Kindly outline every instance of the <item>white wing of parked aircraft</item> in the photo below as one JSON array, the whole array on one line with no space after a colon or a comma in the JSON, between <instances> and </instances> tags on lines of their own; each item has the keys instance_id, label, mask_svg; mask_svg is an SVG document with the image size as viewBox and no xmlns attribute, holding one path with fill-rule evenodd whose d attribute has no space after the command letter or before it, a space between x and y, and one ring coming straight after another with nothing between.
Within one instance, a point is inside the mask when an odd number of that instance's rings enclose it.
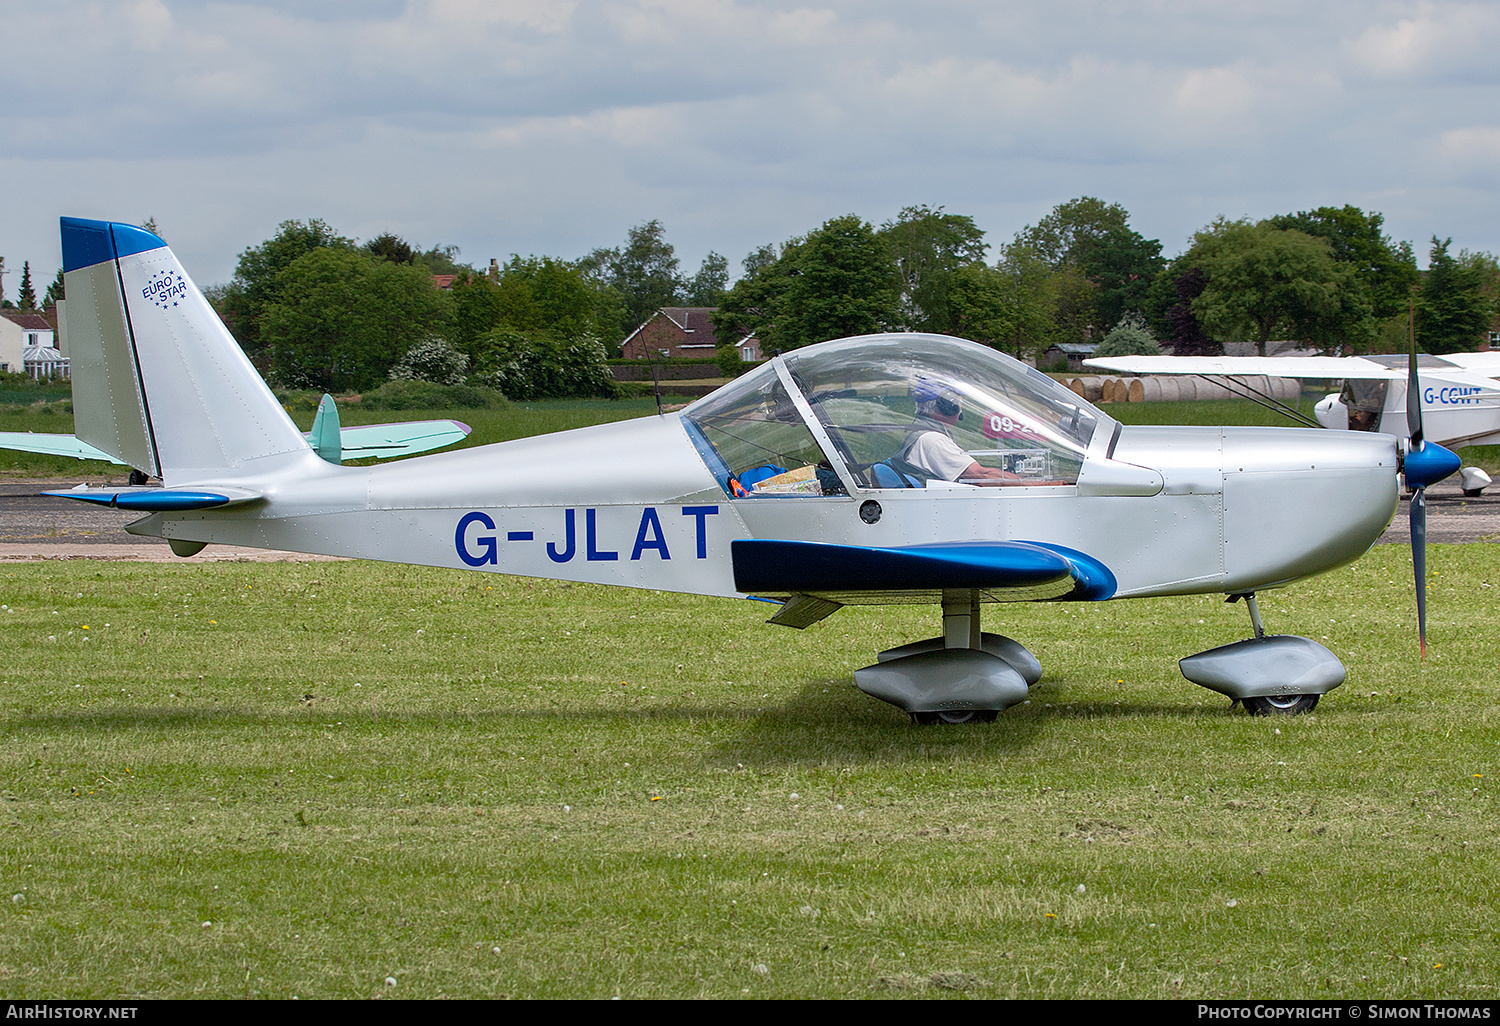
<instances>
[{"instance_id":1,"label":"white wing of parked aircraft","mask_svg":"<svg viewBox=\"0 0 1500 1026\"><path fill-rule=\"evenodd\" d=\"M1327 428L1383 432L1407 437L1407 355L1355 357L1204 357L1138 356L1088 359L1083 365L1091 369L1141 375L1194 375L1217 381L1261 375L1302 379L1343 381L1342 390L1323 399L1315 408L1316 423ZM1471 353L1439 357L1422 354L1417 358L1421 380L1420 397L1427 439L1450 448L1476 444L1500 444L1500 382L1490 375L1500 375L1500 353ZM1266 397L1250 395L1305 423L1307 418Z\"/></svg>"}]
</instances>

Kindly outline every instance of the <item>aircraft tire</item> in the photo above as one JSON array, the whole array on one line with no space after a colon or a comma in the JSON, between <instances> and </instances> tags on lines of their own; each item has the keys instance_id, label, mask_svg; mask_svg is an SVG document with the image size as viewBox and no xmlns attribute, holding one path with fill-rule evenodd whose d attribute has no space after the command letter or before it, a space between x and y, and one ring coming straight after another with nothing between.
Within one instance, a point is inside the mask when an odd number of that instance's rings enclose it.
<instances>
[{"instance_id":1,"label":"aircraft tire","mask_svg":"<svg viewBox=\"0 0 1500 1026\"><path fill-rule=\"evenodd\" d=\"M951 711L911 713L913 720L919 725L957 725L994 722L998 715L998 710L959 710Z\"/></svg>"},{"instance_id":2,"label":"aircraft tire","mask_svg":"<svg viewBox=\"0 0 1500 1026\"><path fill-rule=\"evenodd\" d=\"M1316 694L1253 697L1243 699L1242 704L1251 715L1261 716L1282 715L1294 715L1312 712L1321 696Z\"/></svg>"}]
</instances>

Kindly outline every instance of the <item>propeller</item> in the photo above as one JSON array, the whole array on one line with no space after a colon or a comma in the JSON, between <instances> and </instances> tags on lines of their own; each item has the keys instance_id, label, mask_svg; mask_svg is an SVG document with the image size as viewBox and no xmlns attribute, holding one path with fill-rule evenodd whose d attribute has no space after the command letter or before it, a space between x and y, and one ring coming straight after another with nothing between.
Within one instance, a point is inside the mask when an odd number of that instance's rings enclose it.
<instances>
[{"instance_id":1,"label":"propeller","mask_svg":"<svg viewBox=\"0 0 1500 1026\"><path fill-rule=\"evenodd\" d=\"M1406 400L1409 438L1402 467L1407 486L1415 489L1409 512L1410 532L1417 602L1420 653L1425 659L1425 621L1426 529L1425 487L1447 477L1458 470L1461 462L1455 454L1440 445L1425 443L1423 436L1421 400L1416 349L1413 336L1411 345Z\"/></svg>"}]
</instances>

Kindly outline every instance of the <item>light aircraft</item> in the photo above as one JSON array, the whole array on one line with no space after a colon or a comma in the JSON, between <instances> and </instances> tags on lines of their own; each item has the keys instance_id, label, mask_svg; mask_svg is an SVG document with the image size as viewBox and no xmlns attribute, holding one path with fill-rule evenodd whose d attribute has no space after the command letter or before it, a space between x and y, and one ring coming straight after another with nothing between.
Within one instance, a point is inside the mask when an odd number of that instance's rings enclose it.
<instances>
[{"instance_id":1,"label":"light aircraft","mask_svg":"<svg viewBox=\"0 0 1500 1026\"><path fill-rule=\"evenodd\" d=\"M1123 426L1044 375L984 346L940 335L888 334L831 341L783 354L679 412L366 467L335 466L315 455L161 239L127 224L63 219L62 244L71 322L98 325L88 377L75 383L75 399L98 407L78 420L84 439L162 481L162 487L86 488L52 494L145 512L128 531L165 538L179 556L221 543L770 601L773 624L804 629L848 604L929 603L941 606L942 635L890 650L854 674L858 687L925 722L984 721L1025 698L1041 667L1022 644L980 629L982 604L1220 593L1246 600L1256 637L1182 659L1184 675L1261 713L1306 711L1345 677L1337 657L1308 638L1264 635L1254 594L1342 565L1365 553L1394 516L1399 470L1420 487L1455 470L1457 459L1414 431L1407 446L1389 434L1274 429ZM923 448L962 452L952 481L917 465Z\"/></svg>"},{"instance_id":2,"label":"light aircraft","mask_svg":"<svg viewBox=\"0 0 1500 1026\"><path fill-rule=\"evenodd\" d=\"M1219 383L1298 422L1331 429L1381 432L1406 437L1408 355L1374 355L1358 357L1206 357L1138 356L1088 359L1083 364L1090 369L1142 375L1191 375ZM1468 353L1442 356L1419 354L1420 397L1425 429L1431 440L1450 448L1500 443L1500 358L1500 353ZM1342 391L1325 396L1314 408L1315 420L1255 389L1244 379L1262 375L1310 380L1343 380ZM1476 468L1462 468L1464 493L1477 496L1490 482L1488 475Z\"/></svg>"},{"instance_id":3,"label":"light aircraft","mask_svg":"<svg viewBox=\"0 0 1500 1026\"><path fill-rule=\"evenodd\" d=\"M462 441L471 431L469 426L457 421L447 420L341 427L336 404L332 396L325 394L321 400L311 428L304 436L317 454L329 462L338 463L345 459L374 458L384 459L430 451ZM124 461L79 439L76 435L26 432L0 432L0 448L125 465ZM145 475L133 469L132 483L145 483Z\"/></svg>"}]
</instances>

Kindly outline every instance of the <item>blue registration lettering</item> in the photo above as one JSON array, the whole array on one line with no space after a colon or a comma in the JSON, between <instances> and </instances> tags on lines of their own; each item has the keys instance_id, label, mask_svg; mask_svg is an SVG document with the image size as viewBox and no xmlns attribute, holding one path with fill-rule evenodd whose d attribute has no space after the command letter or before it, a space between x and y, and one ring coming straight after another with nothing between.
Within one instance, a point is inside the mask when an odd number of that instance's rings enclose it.
<instances>
[{"instance_id":1,"label":"blue registration lettering","mask_svg":"<svg viewBox=\"0 0 1500 1026\"><path fill-rule=\"evenodd\" d=\"M560 551L556 548L555 543L549 542L547 546L547 554L552 561L562 563L570 561L574 557L576 546L575 517L575 510L567 508L564 512L565 550ZM589 526L592 527L592 519Z\"/></svg>"},{"instance_id":2,"label":"blue registration lettering","mask_svg":"<svg viewBox=\"0 0 1500 1026\"><path fill-rule=\"evenodd\" d=\"M465 536L467 529L473 524L480 524L485 530L493 531L497 525L484 512L469 512L459 521L455 534L455 544L457 553L466 565L477 567L487 564L498 564L496 538L491 535L483 535L473 539L479 550L477 554L469 549Z\"/></svg>"},{"instance_id":3,"label":"blue registration lettering","mask_svg":"<svg viewBox=\"0 0 1500 1026\"><path fill-rule=\"evenodd\" d=\"M585 509L585 519L587 559L591 561L609 561L618 560L619 556L618 551L601 551L597 550L596 531L596 509Z\"/></svg>"},{"instance_id":4,"label":"blue registration lettering","mask_svg":"<svg viewBox=\"0 0 1500 1026\"><path fill-rule=\"evenodd\" d=\"M682 510L684 516L696 517L696 555L698 559L707 559L706 524L706 516L717 515L719 511L718 506L685 506Z\"/></svg>"},{"instance_id":5,"label":"blue registration lettering","mask_svg":"<svg viewBox=\"0 0 1500 1026\"><path fill-rule=\"evenodd\" d=\"M631 557L632 561L640 559L644 549L658 549L662 560L669 560L670 556L655 508L647 507L643 512Z\"/></svg>"}]
</instances>

